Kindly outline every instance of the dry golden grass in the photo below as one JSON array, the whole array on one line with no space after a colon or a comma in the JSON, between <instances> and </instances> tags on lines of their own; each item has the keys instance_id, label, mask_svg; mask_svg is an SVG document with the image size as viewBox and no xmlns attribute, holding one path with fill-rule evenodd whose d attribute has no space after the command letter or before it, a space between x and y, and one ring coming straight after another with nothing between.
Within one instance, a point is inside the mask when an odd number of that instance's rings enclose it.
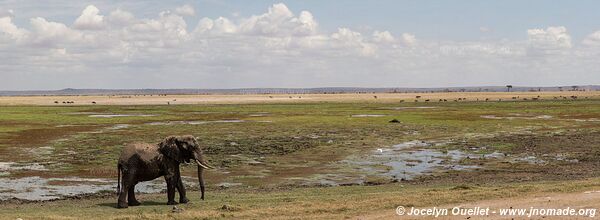
<instances>
[{"instance_id":1,"label":"dry golden grass","mask_svg":"<svg viewBox=\"0 0 600 220\"><path fill-rule=\"evenodd\" d=\"M469 101L483 101L488 98L491 101L497 101L500 99L504 101L513 100L512 97L519 97L517 100L529 99L539 97L543 100L565 97L576 96L580 99L589 98L600 98L600 91L564 91L562 92L462 92L440 93L388 93L346 94L275 94L253 95L173 95L161 96L153 95L137 96L133 95L113 96L6 96L0 97L0 105L93 105L94 102L99 105L158 105L177 104L240 104L263 103L303 103L326 102L379 102L383 103L398 102L402 100L413 103L417 96L422 96L418 99L421 103L428 99L432 102L438 102L440 98L449 101L465 98ZM73 101L73 104L63 104L62 101ZM58 104L53 102L58 101Z\"/></svg>"},{"instance_id":2,"label":"dry golden grass","mask_svg":"<svg viewBox=\"0 0 600 220\"><path fill-rule=\"evenodd\" d=\"M561 207L567 204L574 208L594 207L589 202L597 204L600 199L600 193L583 193L600 189L598 178L574 181L522 183L480 186L467 185L460 187L450 185L422 186L394 184L375 186L358 186L315 188L301 188L271 191L251 190L241 190L210 191L206 201L198 201L198 192L191 192L191 203L177 206L184 211L172 212L172 206L165 205L166 194L151 194L139 196L142 202L141 206L122 209L114 209L116 197L69 200L42 203L22 204L0 204L0 219L175 219L325 219L398 219L394 209L399 206L422 208L435 206L444 208L457 206L470 207L479 204L493 208L524 207L531 206L542 207ZM549 204L547 197L554 202Z\"/></svg>"}]
</instances>

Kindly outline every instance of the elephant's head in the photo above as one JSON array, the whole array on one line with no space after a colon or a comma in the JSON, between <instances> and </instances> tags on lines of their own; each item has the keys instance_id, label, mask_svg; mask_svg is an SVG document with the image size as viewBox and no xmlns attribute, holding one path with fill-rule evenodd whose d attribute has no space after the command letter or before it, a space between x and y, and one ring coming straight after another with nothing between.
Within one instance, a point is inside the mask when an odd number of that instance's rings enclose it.
<instances>
[{"instance_id":1,"label":"elephant's head","mask_svg":"<svg viewBox=\"0 0 600 220\"><path fill-rule=\"evenodd\" d=\"M196 138L190 135L183 136L169 136L159 144L159 150L163 155L176 161L180 163L188 163L193 160L198 166L198 178L200 186L201 192L201 199L204 200L204 193L205 189L203 177L203 169L213 169L214 167L210 166L206 161L204 157L201 149Z\"/></svg>"}]
</instances>

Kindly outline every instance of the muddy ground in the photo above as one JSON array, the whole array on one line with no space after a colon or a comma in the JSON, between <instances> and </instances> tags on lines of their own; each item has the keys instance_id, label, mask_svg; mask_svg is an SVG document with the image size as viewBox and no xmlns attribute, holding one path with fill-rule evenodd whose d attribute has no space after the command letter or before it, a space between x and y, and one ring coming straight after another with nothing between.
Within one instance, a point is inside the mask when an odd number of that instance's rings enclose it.
<instances>
[{"instance_id":1,"label":"muddy ground","mask_svg":"<svg viewBox=\"0 0 600 220\"><path fill-rule=\"evenodd\" d=\"M357 102L349 103L309 103L143 106L23 106L1 107L0 114L0 177L6 184L0 185L0 199L49 199L114 190L116 178L116 159L123 145L132 142L156 143L168 135L191 134L198 137L211 164L219 169L207 173L208 189L249 188L259 190L305 187L352 185L374 185L396 183L421 185L426 184L477 185L555 180L568 180L599 176L600 146L600 99L564 100L492 102L389 103ZM189 177L189 187L194 189L195 166L182 166L183 173ZM139 188L144 192L152 192L158 187Z\"/></svg>"},{"instance_id":2,"label":"muddy ground","mask_svg":"<svg viewBox=\"0 0 600 220\"><path fill-rule=\"evenodd\" d=\"M558 132L542 132L534 134L525 134L503 135L496 137L472 140L450 145L448 148L470 151L478 153L464 159L459 164L468 164L481 166L474 172L447 172L436 175L422 176L416 182L439 183L456 183L460 182L489 184L494 183L507 183L529 181L574 180L600 176L600 134L598 130L584 128Z\"/></svg>"}]
</instances>

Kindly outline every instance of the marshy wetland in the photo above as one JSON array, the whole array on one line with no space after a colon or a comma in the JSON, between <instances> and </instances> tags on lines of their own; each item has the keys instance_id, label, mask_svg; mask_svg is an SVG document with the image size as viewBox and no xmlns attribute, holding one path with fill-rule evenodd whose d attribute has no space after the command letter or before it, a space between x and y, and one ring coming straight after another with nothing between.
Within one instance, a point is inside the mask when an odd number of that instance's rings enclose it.
<instances>
[{"instance_id":1,"label":"marshy wetland","mask_svg":"<svg viewBox=\"0 0 600 220\"><path fill-rule=\"evenodd\" d=\"M385 199L389 203L372 208L393 212L395 206L406 203L429 206L515 195L510 189L517 186L523 195L542 192L580 191L600 188L600 108L600 95L591 91L588 99L568 100L550 98L533 101L514 101L412 102L361 100L332 102L328 101L165 105L21 105L1 106L0 112L0 207L23 207L25 213L34 212L39 204L67 204L83 200L89 209L83 216L113 207L117 175L116 162L121 149L126 143L137 142L157 143L166 136L191 134L197 137L210 164L218 168L205 173L208 186L207 209L200 201L185 206L196 215L181 214L182 219L198 216L213 217L256 217L262 214L277 215L265 208L269 204L277 206L283 204L305 205L328 201L344 201L349 203L343 207L319 212L308 206L305 215L337 218L369 214L372 210L362 203ZM149 193L141 199L147 205L139 208L153 210L146 218L159 218L174 215L163 203L164 196L152 194L164 190L164 180L160 179L137 188L141 192ZM181 170L190 189L198 188L194 180L196 169L194 165L184 165ZM413 196L439 194L441 200L407 201L401 192L412 192ZM1 211L5 216L19 217L19 212ZM352 201L362 193L371 193L359 201ZM121 212L140 217L135 209ZM58 208L51 216L65 218ZM31 201L66 199L49 203ZM254 192L261 194L256 201L250 196ZM219 209L225 204L234 208ZM333 194L346 192L336 198ZM372 197L378 193L386 196Z\"/></svg>"}]
</instances>

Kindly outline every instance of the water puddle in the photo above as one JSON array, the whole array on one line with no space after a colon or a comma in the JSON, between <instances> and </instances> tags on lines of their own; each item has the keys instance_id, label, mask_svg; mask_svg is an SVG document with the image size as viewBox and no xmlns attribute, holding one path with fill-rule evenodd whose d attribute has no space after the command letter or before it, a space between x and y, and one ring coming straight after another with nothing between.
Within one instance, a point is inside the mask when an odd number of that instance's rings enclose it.
<instances>
[{"instance_id":1,"label":"water puddle","mask_svg":"<svg viewBox=\"0 0 600 220\"><path fill-rule=\"evenodd\" d=\"M100 134L111 131L115 131L132 127L132 125L128 124L116 124L109 127L105 127L100 129L89 131L85 131L79 132L77 133L84 134Z\"/></svg>"},{"instance_id":2,"label":"water puddle","mask_svg":"<svg viewBox=\"0 0 600 220\"><path fill-rule=\"evenodd\" d=\"M295 183L304 186L329 186L352 185L361 185L365 183L366 175L352 176L348 176L341 174L315 174L308 178L292 177L294 178L287 178L288 181L293 184Z\"/></svg>"},{"instance_id":3,"label":"water puddle","mask_svg":"<svg viewBox=\"0 0 600 220\"><path fill-rule=\"evenodd\" d=\"M388 115L376 114L356 114L358 115L353 115L350 117L383 117Z\"/></svg>"},{"instance_id":4,"label":"water puddle","mask_svg":"<svg viewBox=\"0 0 600 220\"><path fill-rule=\"evenodd\" d=\"M270 116L268 112L259 112L257 113L250 114L247 116L252 117L263 117Z\"/></svg>"},{"instance_id":5,"label":"water puddle","mask_svg":"<svg viewBox=\"0 0 600 220\"><path fill-rule=\"evenodd\" d=\"M104 114L106 113L100 112L70 112L68 113L62 113L65 115L99 115Z\"/></svg>"},{"instance_id":6,"label":"water puddle","mask_svg":"<svg viewBox=\"0 0 600 220\"><path fill-rule=\"evenodd\" d=\"M594 118L591 118L587 119L564 119L567 120L572 120L578 122L600 122L600 119Z\"/></svg>"},{"instance_id":7,"label":"water puddle","mask_svg":"<svg viewBox=\"0 0 600 220\"><path fill-rule=\"evenodd\" d=\"M52 155L52 154L54 151L54 147L50 146L42 146L44 147L33 148L29 150L29 154L30 153L36 156L47 156Z\"/></svg>"},{"instance_id":8,"label":"water puddle","mask_svg":"<svg viewBox=\"0 0 600 220\"><path fill-rule=\"evenodd\" d=\"M459 160L468 156L467 154L457 150L453 150L444 152L429 147L443 143L429 143L421 141L410 141L387 148L381 148L374 150L371 154L357 158L350 158L341 161L363 172L369 174L374 174L391 178L395 180L410 180L417 176L430 173L437 169L456 170L464 170L477 168L477 166L458 165Z\"/></svg>"},{"instance_id":9,"label":"water puddle","mask_svg":"<svg viewBox=\"0 0 600 220\"><path fill-rule=\"evenodd\" d=\"M152 117L157 115L147 114L93 114L88 116L89 117L102 118L106 118L123 117Z\"/></svg>"},{"instance_id":10,"label":"water puddle","mask_svg":"<svg viewBox=\"0 0 600 220\"><path fill-rule=\"evenodd\" d=\"M116 180L111 179L70 177L62 178L44 178L37 176L17 178L0 178L0 200L6 200L15 198L24 200L37 201L51 200L80 195L98 193L104 191L111 191L116 192ZM138 183L135 188L137 193L159 193L166 190L166 182L160 178L155 180L146 182ZM189 178L184 177L183 182L188 187L194 187L193 181Z\"/></svg>"},{"instance_id":11,"label":"water puddle","mask_svg":"<svg viewBox=\"0 0 600 220\"><path fill-rule=\"evenodd\" d=\"M545 164L546 162L545 160L537 158L538 157L532 156L526 156L524 157L513 158L512 161L512 162L519 163L523 162L531 164Z\"/></svg>"},{"instance_id":12,"label":"water puddle","mask_svg":"<svg viewBox=\"0 0 600 220\"><path fill-rule=\"evenodd\" d=\"M128 124L115 124L117 125L112 125L114 126L107 128L110 130L116 130L129 128L131 126Z\"/></svg>"},{"instance_id":13,"label":"water puddle","mask_svg":"<svg viewBox=\"0 0 600 220\"><path fill-rule=\"evenodd\" d=\"M85 125L68 124L67 124L62 124L64 125L56 125L55 127L57 128L70 127L85 126Z\"/></svg>"},{"instance_id":14,"label":"water puddle","mask_svg":"<svg viewBox=\"0 0 600 220\"><path fill-rule=\"evenodd\" d=\"M438 107L428 106L417 106L415 107L394 107L390 109L395 110L399 110L416 109L433 109Z\"/></svg>"},{"instance_id":15,"label":"water puddle","mask_svg":"<svg viewBox=\"0 0 600 220\"><path fill-rule=\"evenodd\" d=\"M4 172L15 171L27 170L36 171L43 171L47 170L44 165L37 163L26 163L6 162L0 162L0 171Z\"/></svg>"},{"instance_id":16,"label":"water puddle","mask_svg":"<svg viewBox=\"0 0 600 220\"><path fill-rule=\"evenodd\" d=\"M225 182L221 182L223 183L218 183L216 186L220 188L230 188L236 186L240 186L243 184L241 183L235 183Z\"/></svg>"},{"instance_id":17,"label":"water puddle","mask_svg":"<svg viewBox=\"0 0 600 220\"><path fill-rule=\"evenodd\" d=\"M504 116L488 115L484 115L480 116L481 118L490 119L494 119L498 120L503 119L513 120L516 119L524 119L528 120L541 119L552 119L553 117L549 115L530 116L523 116L519 114L511 114L511 116Z\"/></svg>"},{"instance_id":18,"label":"water puddle","mask_svg":"<svg viewBox=\"0 0 600 220\"><path fill-rule=\"evenodd\" d=\"M245 122L244 120L240 120L234 119L236 120L227 120L207 121L174 121L158 122L154 122L146 123L146 125L199 125L213 123L240 123Z\"/></svg>"}]
</instances>

